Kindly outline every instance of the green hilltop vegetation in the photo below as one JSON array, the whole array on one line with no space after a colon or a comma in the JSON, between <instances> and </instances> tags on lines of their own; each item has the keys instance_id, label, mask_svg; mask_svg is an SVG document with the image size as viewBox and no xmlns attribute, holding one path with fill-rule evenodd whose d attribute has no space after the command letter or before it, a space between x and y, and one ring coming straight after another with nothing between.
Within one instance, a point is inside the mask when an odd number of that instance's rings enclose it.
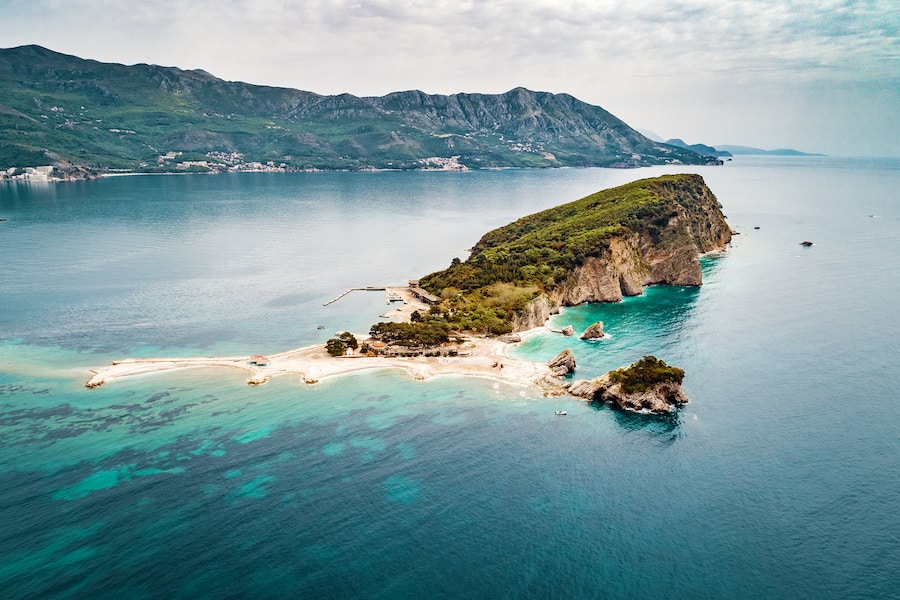
<instances>
[{"instance_id":1,"label":"green hilltop vegetation","mask_svg":"<svg viewBox=\"0 0 900 600\"><path fill-rule=\"evenodd\" d=\"M428 275L419 281L423 288L441 298L441 302L431 307L427 314L414 314L414 323L406 325L380 324L372 328L372 334L387 339L401 332L405 341L416 340L416 327L430 340L436 335L445 342L451 331L467 330L501 335L511 331L513 322L540 294L549 294L589 257L600 257L607 253L612 239L636 232L646 235L653 241L662 241L674 234L667 225L680 209L697 209L696 190L706 188L700 175L666 175L637 181L593 194L581 199L530 215L485 234L475 246L466 262L455 258L447 269Z\"/></svg>"},{"instance_id":2,"label":"green hilltop vegetation","mask_svg":"<svg viewBox=\"0 0 900 600\"><path fill-rule=\"evenodd\" d=\"M652 355L646 355L630 366L611 371L608 375L611 382L615 384L620 384L622 391L627 394L634 394L644 392L664 383L682 384L684 377L684 371L680 368L667 365L664 361L659 359Z\"/></svg>"},{"instance_id":3,"label":"green hilltop vegetation","mask_svg":"<svg viewBox=\"0 0 900 600\"><path fill-rule=\"evenodd\" d=\"M69 165L97 172L120 170L140 172L215 171L254 168L292 170L313 169L553 167L574 166L628 167L661 164L711 164L717 160L671 145L651 141L608 112L567 95L516 89L499 95L477 94L429 95L418 91L397 92L382 97L326 96L306 91L223 81L206 72L143 64L128 66L81 59L32 45L0 50L0 169L48 164Z\"/></svg>"},{"instance_id":4,"label":"green hilltop vegetation","mask_svg":"<svg viewBox=\"0 0 900 600\"><path fill-rule=\"evenodd\" d=\"M421 285L436 294L449 286L466 292L502 283L514 283L520 286L531 286L538 290L548 290L562 281L573 268L582 264L587 256L599 256L606 252L610 238L641 229L657 234L674 214L668 209L669 201L660 194L664 182L691 181L699 177L691 175L674 175L651 179L646 179L596 193L581 199L525 217L488 233L475 245L466 263L454 262L448 269L422 278Z\"/></svg>"}]
</instances>

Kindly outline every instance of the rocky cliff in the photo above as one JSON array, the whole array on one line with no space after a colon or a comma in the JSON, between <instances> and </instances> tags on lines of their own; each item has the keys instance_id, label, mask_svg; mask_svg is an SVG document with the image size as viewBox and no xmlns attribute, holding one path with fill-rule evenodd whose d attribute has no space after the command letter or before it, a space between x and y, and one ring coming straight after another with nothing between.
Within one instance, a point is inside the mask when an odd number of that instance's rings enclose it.
<instances>
[{"instance_id":1,"label":"rocky cliff","mask_svg":"<svg viewBox=\"0 0 900 600\"><path fill-rule=\"evenodd\" d=\"M718 201L699 174L681 174L641 180L607 190L523 218L485 234L473 248L467 261L453 260L449 268L421 278L421 287L446 299L433 309L433 318L456 329L500 334L540 327L559 306L619 300L624 296L641 294L644 286L654 284L701 285L700 254L725 247L732 235Z\"/></svg>"},{"instance_id":2,"label":"rocky cliff","mask_svg":"<svg viewBox=\"0 0 900 600\"><path fill-rule=\"evenodd\" d=\"M676 180L658 180L653 185L659 187L660 197L667 201L660 207L651 227L631 229L609 239L606 250L598 256L590 256L572 270L563 281L547 292L552 305L576 305L586 302L600 302L619 301L624 296L640 295L644 286L656 284L695 286L703 284L699 259L701 254L723 248L731 239L731 230L724 218L718 201L699 175L683 176Z\"/></svg>"},{"instance_id":3,"label":"rocky cliff","mask_svg":"<svg viewBox=\"0 0 900 600\"><path fill-rule=\"evenodd\" d=\"M614 384L609 381L608 376L605 375L590 381L582 380L575 381L568 387L568 391L571 395L585 399L589 402L602 403L608 404L620 409L635 412L645 411L658 414L670 413L688 402L688 398L684 393L680 384L670 382L657 384L650 388L639 392L624 393L620 384Z\"/></svg>"},{"instance_id":4,"label":"rocky cliff","mask_svg":"<svg viewBox=\"0 0 900 600\"><path fill-rule=\"evenodd\" d=\"M546 294L541 294L533 300L528 302L524 310L520 314L515 314L512 318L511 325L512 331L525 331L543 326L552 315L559 313L558 304L553 304Z\"/></svg>"}]
</instances>

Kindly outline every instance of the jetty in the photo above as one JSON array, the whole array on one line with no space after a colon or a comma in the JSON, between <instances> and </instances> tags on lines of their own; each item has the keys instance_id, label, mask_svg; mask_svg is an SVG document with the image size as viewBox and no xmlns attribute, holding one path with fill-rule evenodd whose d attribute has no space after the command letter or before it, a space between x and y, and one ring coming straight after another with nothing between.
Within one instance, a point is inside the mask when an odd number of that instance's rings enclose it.
<instances>
[{"instance_id":1,"label":"jetty","mask_svg":"<svg viewBox=\"0 0 900 600\"><path fill-rule=\"evenodd\" d=\"M356 288L350 288L341 293L335 297L323 303L323 306L327 306L339 300L345 296L351 293Z\"/></svg>"},{"instance_id":2,"label":"jetty","mask_svg":"<svg viewBox=\"0 0 900 600\"><path fill-rule=\"evenodd\" d=\"M323 306L327 306L336 302L344 297L354 291L384 291L388 289L387 286L368 286L364 287L360 287L350 288L342 292L335 297L323 303Z\"/></svg>"},{"instance_id":3,"label":"jetty","mask_svg":"<svg viewBox=\"0 0 900 600\"><path fill-rule=\"evenodd\" d=\"M390 290L397 289L399 286L392 287L388 286L367 286L363 287L358 287L350 288L342 292L333 298L323 303L323 306L328 306L336 302L352 292L357 291L384 291L389 292ZM388 293L389 301L400 300L400 297L394 298Z\"/></svg>"}]
</instances>

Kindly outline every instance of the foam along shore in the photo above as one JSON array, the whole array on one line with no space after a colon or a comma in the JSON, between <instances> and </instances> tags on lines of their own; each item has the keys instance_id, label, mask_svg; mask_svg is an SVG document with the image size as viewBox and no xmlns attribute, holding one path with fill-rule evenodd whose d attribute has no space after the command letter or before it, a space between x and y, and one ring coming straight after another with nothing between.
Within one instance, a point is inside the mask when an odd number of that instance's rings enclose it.
<instances>
[{"instance_id":1,"label":"foam along shore","mask_svg":"<svg viewBox=\"0 0 900 600\"><path fill-rule=\"evenodd\" d=\"M545 392L564 393L564 388L555 383L547 364L519 360L511 357L508 352L509 344L493 337L470 337L461 345L459 356L425 357L366 356L334 357L326 352L324 344L300 348L268 356L264 364L254 364L252 356L173 358L129 358L114 361L111 365L89 370L93 374L84 386L92 388L130 377L190 368L234 368L247 372L247 383L253 385L263 384L271 378L286 375L298 375L305 383L312 384L326 378L370 369L402 369L417 380L427 380L437 376L450 375L487 378L515 385L541 387Z\"/></svg>"}]
</instances>

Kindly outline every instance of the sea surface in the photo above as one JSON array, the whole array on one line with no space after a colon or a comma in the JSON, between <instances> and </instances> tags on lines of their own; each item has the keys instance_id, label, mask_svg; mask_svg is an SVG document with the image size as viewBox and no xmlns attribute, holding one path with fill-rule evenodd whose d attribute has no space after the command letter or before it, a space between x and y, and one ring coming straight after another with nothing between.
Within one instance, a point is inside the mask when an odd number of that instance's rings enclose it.
<instances>
[{"instance_id":1,"label":"sea surface","mask_svg":"<svg viewBox=\"0 0 900 600\"><path fill-rule=\"evenodd\" d=\"M4 598L900 598L900 164L898 159L737 158L721 167L468 172L264 174L122 177L48 185L0 182L0 330L0 595ZM589 378L651 353L685 370L690 403L672 418L640 416L484 380L448 377L420 383L397 371L366 372L307 386L291 375L249 388L241 371L199 369L136 377L87 391L88 369L124 357L271 353L323 341L337 330L365 331L386 308L383 292L355 292L325 308L321 304L349 287L398 284L448 265L489 230L524 215L638 178L683 171L702 173L738 235L725 253L705 258L702 288L653 287L620 303L567 308L551 324L580 330L601 319L609 336L595 343L544 333L515 350L522 359L546 360L568 346L577 354L577 377Z\"/></svg>"}]
</instances>

